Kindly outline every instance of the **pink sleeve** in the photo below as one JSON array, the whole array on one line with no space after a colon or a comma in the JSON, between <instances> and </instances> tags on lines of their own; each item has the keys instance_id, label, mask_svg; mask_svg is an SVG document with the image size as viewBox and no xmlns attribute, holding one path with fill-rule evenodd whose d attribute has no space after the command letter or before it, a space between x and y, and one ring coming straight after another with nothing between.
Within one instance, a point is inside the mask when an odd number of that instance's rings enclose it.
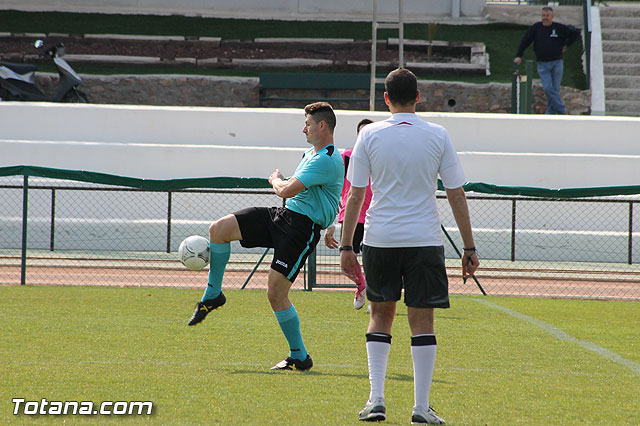
<instances>
[{"instance_id":1,"label":"pink sleeve","mask_svg":"<svg viewBox=\"0 0 640 426\"><path fill-rule=\"evenodd\" d=\"M370 205L372 198L371 182L369 185L367 186L364 200L362 208L360 214L359 219L359 223L365 223L366 213Z\"/></svg>"},{"instance_id":2,"label":"pink sleeve","mask_svg":"<svg viewBox=\"0 0 640 426\"><path fill-rule=\"evenodd\" d=\"M341 195L341 200L338 217L338 222L342 223L344 219L345 207L348 196L349 191L351 187L351 184L346 177L346 170L345 175L344 183ZM371 203L372 195L371 184L367 185L365 196L358 221L360 223L365 223L366 213ZM353 149L347 149L342 153L343 161L347 164L346 158L350 158Z\"/></svg>"},{"instance_id":3,"label":"pink sleeve","mask_svg":"<svg viewBox=\"0 0 640 426\"><path fill-rule=\"evenodd\" d=\"M338 222L343 223L344 217L346 202L351 185L349 181L347 180L346 175L346 169L345 171L345 176L342 190L341 195L341 199L338 214ZM348 149L342 152L343 161L346 165L346 159L350 157L352 149Z\"/></svg>"}]
</instances>

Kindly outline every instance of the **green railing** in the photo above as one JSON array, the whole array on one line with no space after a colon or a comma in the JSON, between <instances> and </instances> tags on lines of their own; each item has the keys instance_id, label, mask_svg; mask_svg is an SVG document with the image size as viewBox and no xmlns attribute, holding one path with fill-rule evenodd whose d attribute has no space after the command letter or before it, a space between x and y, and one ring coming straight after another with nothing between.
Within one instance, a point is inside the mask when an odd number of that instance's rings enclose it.
<instances>
[{"instance_id":1,"label":"green railing","mask_svg":"<svg viewBox=\"0 0 640 426\"><path fill-rule=\"evenodd\" d=\"M200 289L206 281L206 271L191 272L178 263L175 253L180 242L188 235L206 235L209 224L223 215L254 205L281 205L283 200L273 194L266 179L225 177L190 179L151 180L84 171L25 166L0 167L0 284L175 286ZM437 197L444 234L445 251L452 293L478 293L482 287L489 294L524 294L549 296L640 299L640 211L640 185L592 188L545 188L496 185L472 182L463 186L467 192L476 242L482 258L482 268L477 277L478 284L460 281L458 248L461 240L440 183ZM317 288L352 288L353 284L340 273L338 252L325 247L321 241L294 287L310 290ZM232 255L225 277L225 287L265 286L270 261L262 262L268 252L264 249L245 249L233 242Z\"/></svg>"},{"instance_id":2,"label":"green railing","mask_svg":"<svg viewBox=\"0 0 640 426\"><path fill-rule=\"evenodd\" d=\"M0 167L0 176L27 176L61 179L72 181L127 187L153 191L165 191L200 188L242 188L246 189L271 188L267 179L259 178L225 177L193 178L158 180L126 177L90 171L58 169L43 167L19 165L20 166Z\"/></svg>"}]
</instances>

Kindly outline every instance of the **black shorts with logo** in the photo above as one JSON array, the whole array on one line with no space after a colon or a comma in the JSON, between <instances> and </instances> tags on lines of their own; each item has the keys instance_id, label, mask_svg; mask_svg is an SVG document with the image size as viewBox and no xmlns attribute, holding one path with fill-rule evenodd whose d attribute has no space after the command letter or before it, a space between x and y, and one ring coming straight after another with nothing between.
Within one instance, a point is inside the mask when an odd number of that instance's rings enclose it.
<instances>
[{"instance_id":1,"label":"black shorts with logo","mask_svg":"<svg viewBox=\"0 0 640 426\"><path fill-rule=\"evenodd\" d=\"M444 246L436 246L396 248L383 248L364 245L362 252L366 283L367 298L372 302L395 301L400 300L403 287L405 291L404 301L407 306L418 308L449 308L448 283L445 266Z\"/></svg>"},{"instance_id":2,"label":"black shorts with logo","mask_svg":"<svg viewBox=\"0 0 640 426\"><path fill-rule=\"evenodd\" d=\"M290 210L285 207L251 207L234 213L239 225L242 238L239 243L245 248L262 247L274 248L274 256L271 264L271 268L283 274L289 281L294 282L298 273L304 264L308 256L315 248L320 238L320 225L316 224L307 216Z\"/></svg>"}]
</instances>

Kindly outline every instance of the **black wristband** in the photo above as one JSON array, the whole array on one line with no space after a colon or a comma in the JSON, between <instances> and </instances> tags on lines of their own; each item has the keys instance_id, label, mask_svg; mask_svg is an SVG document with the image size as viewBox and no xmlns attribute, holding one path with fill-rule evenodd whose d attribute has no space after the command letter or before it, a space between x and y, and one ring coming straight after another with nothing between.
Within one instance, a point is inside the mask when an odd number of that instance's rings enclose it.
<instances>
[{"instance_id":1,"label":"black wristband","mask_svg":"<svg viewBox=\"0 0 640 426\"><path fill-rule=\"evenodd\" d=\"M471 247L469 248L463 248L464 251L470 251L475 252L477 251L475 247Z\"/></svg>"},{"instance_id":2,"label":"black wristband","mask_svg":"<svg viewBox=\"0 0 640 426\"><path fill-rule=\"evenodd\" d=\"M345 251L353 251L353 246L347 245L343 246L340 246L339 249L340 252Z\"/></svg>"}]
</instances>

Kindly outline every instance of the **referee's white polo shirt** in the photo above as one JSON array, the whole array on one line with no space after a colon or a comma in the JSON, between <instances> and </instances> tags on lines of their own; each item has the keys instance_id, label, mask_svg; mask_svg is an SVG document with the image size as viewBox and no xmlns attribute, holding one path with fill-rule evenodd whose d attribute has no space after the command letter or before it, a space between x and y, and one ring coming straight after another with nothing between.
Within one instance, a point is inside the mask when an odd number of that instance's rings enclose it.
<instances>
[{"instance_id":1,"label":"referee's white polo shirt","mask_svg":"<svg viewBox=\"0 0 640 426\"><path fill-rule=\"evenodd\" d=\"M370 176L373 196L365 221L364 244L374 247L414 247L443 245L435 195L438 174L445 187L451 189L461 187L465 182L465 176L455 149L445 128L422 120L414 113L396 113L386 120L367 125L361 130L352 153L347 178L354 187L367 187Z\"/></svg>"}]
</instances>

